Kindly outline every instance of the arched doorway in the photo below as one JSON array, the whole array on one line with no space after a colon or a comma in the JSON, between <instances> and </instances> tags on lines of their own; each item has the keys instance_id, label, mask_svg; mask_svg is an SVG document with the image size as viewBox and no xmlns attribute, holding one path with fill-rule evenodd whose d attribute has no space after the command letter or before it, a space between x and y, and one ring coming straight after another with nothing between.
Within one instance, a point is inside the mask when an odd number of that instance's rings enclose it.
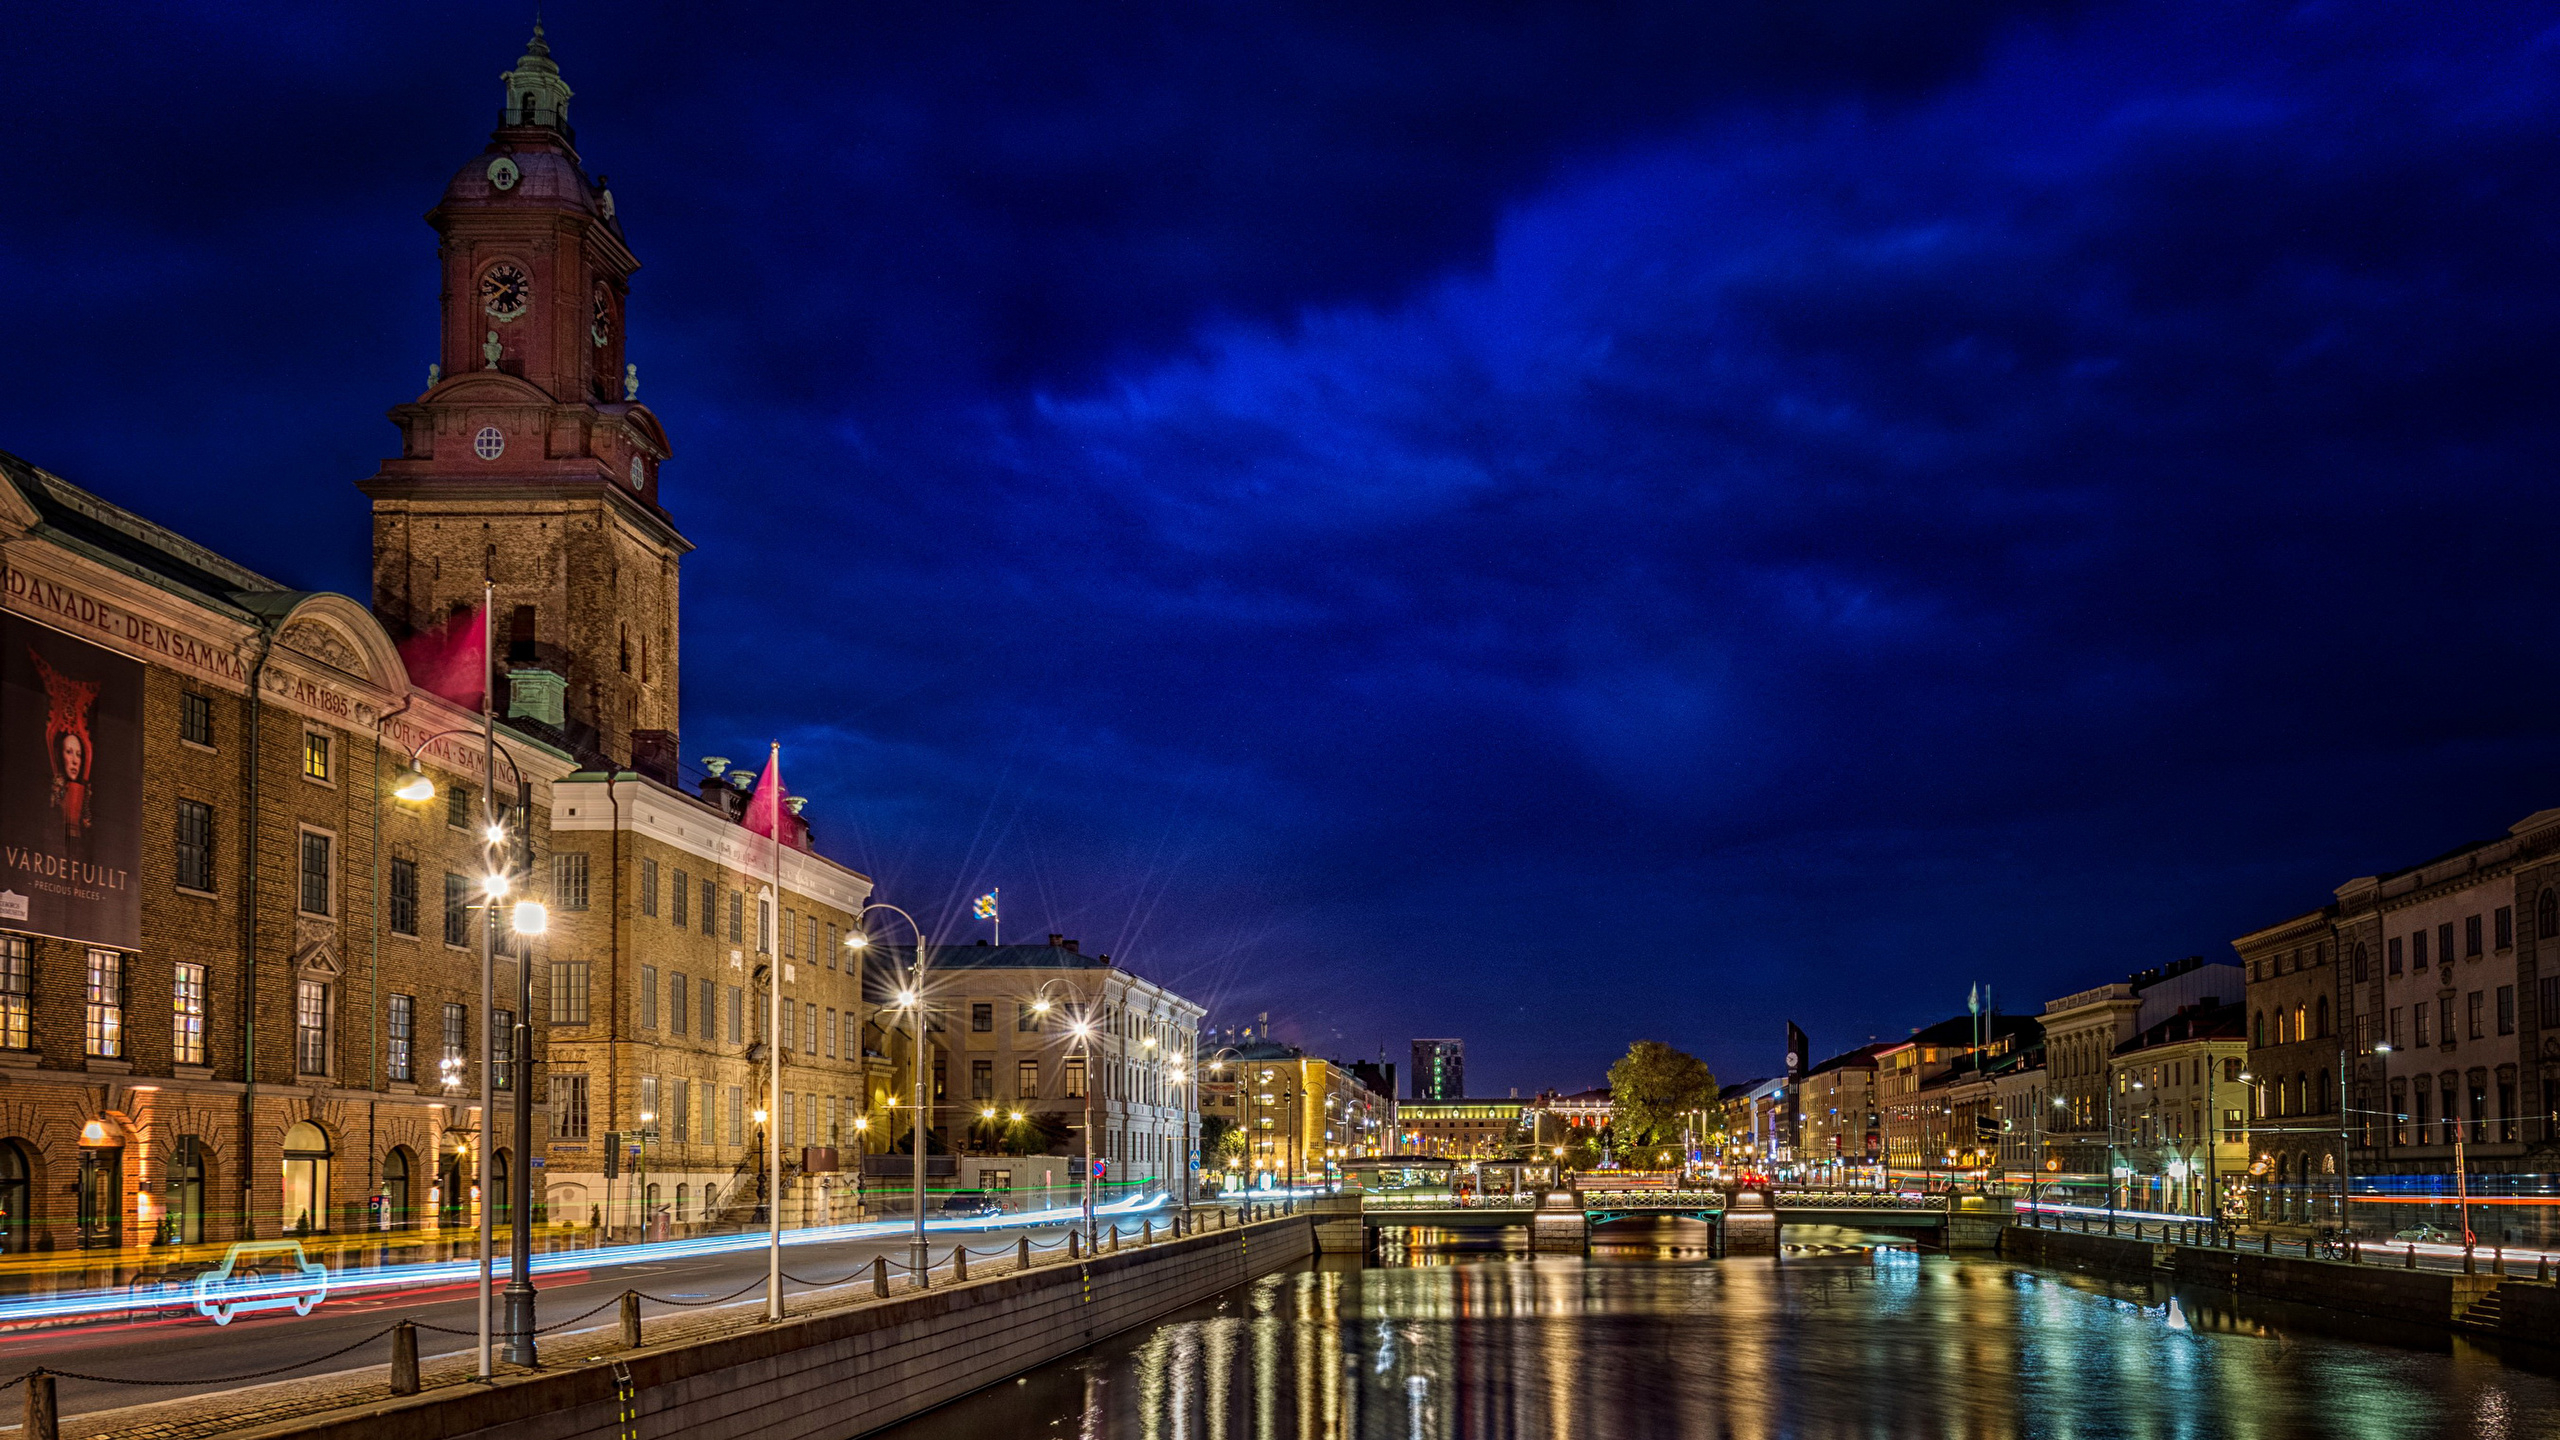
<instances>
[{"instance_id":1,"label":"arched doorway","mask_svg":"<svg viewBox=\"0 0 2560 1440\"><path fill-rule=\"evenodd\" d=\"M282 1223L287 1234L319 1234L329 1229L330 1173L331 1148L327 1136L315 1123L299 1121L286 1132L283 1143Z\"/></svg>"},{"instance_id":2,"label":"arched doorway","mask_svg":"<svg viewBox=\"0 0 2560 1440\"><path fill-rule=\"evenodd\" d=\"M677 1226L682 1227L690 1222L689 1204L689 1186L680 1182L675 1188L674 1197L674 1219Z\"/></svg>"},{"instance_id":3,"label":"arched doorway","mask_svg":"<svg viewBox=\"0 0 2560 1440\"><path fill-rule=\"evenodd\" d=\"M171 1244L194 1244L203 1241L206 1171L203 1141L197 1136L183 1135L174 1142L169 1153L164 1201L164 1240Z\"/></svg>"},{"instance_id":4,"label":"arched doorway","mask_svg":"<svg viewBox=\"0 0 2560 1440\"><path fill-rule=\"evenodd\" d=\"M381 1222L384 1228L392 1230L407 1230L414 1224L412 1185L413 1155L406 1147L394 1147L384 1158L381 1188L384 1210Z\"/></svg>"},{"instance_id":5,"label":"arched doorway","mask_svg":"<svg viewBox=\"0 0 2560 1440\"><path fill-rule=\"evenodd\" d=\"M468 1223L469 1188L471 1181L466 1171L463 1153L456 1151L441 1154L438 1172L437 1205L438 1224L440 1228L460 1228Z\"/></svg>"},{"instance_id":6,"label":"arched doorway","mask_svg":"<svg viewBox=\"0 0 2560 1440\"><path fill-rule=\"evenodd\" d=\"M492 1224L503 1227L511 1223L510 1151L499 1148L492 1157L491 1184L496 1188Z\"/></svg>"},{"instance_id":7,"label":"arched doorway","mask_svg":"<svg viewBox=\"0 0 2560 1440\"><path fill-rule=\"evenodd\" d=\"M26 1253L32 1246L33 1230L30 1206L33 1190L30 1164L22 1147L15 1140L0 1140L0 1253Z\"/></svg>"}]
</instances>

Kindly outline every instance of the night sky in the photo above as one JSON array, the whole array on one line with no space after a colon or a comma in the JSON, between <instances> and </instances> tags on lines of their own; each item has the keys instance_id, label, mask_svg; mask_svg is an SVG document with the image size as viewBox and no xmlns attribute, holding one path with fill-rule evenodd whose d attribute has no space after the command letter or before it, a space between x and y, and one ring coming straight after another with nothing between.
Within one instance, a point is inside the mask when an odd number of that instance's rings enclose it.
<instances>
[{"instance_id":1,"label":"night sky","mask_svg":"<svg viewBox=\"0 0 2560 1440\"><path fill-rule=\"evenodd\" d=\"M1423 1035L1464 1036L1476 1092L1588 1085L1638 1035L1698 1050L1730 1081L1774 1070L1789 1017L1826 1053L1958 1013L1977 980L2013 1009L2228 941L2560 801L2559 555L2560 13L2549 5L1878 3L702 6L552 0L544 14L589 169L607 173L637 252L630 352L675 444L664 496L698 550L686 566L684 754L750 756L776 736L824 848L963 939L969 894L1002 885L1009 938L1065 931L1240 1019L1349 1059ZM292 584L367 593L365 477L436 352L432 203L493 125L528 7L20 7L0 39L0 445Z\"/></svg>"}]
</instances>

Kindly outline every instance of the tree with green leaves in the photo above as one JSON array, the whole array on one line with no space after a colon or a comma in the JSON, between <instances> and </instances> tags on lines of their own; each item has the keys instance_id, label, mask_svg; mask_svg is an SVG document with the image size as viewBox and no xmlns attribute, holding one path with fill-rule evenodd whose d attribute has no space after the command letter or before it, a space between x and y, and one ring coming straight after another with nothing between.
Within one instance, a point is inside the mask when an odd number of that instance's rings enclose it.
<instances>
[{"instance_id":1,"label":"tree with green leaves","mask_svg":"<svg viewBox=\"0 0 2560 1440\"><path fill-rule=\"evenodd\" d=\"M1676 1146L1682 1134L1682 1116L1689 1111L1712 1111L1718 1094L1718 1083L1706 1063L1663 1042L1639 1039L1610 1069L1612 1141L1622 1156L1649 1160L1665 1146Z\"/></svg>"}]
</instances>

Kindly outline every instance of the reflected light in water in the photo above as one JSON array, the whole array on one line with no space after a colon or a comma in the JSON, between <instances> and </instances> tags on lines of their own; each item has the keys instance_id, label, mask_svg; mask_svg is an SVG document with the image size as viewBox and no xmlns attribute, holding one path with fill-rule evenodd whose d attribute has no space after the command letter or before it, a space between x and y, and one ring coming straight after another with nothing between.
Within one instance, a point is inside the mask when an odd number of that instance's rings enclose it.
<instances>
[{"instance_id":1,"label":"reflected light in water","mask_svg":"<svg viewBox=\"0 0 2560 1440\"><path fill-rule=\"evenodd\" d=\"M1415 1264L1325 1265L1266 1277L1203 1306L887 1432L897 1440L1076 1435L1103 1440L1604 1440L1673 1434L1771 1440L1798 1435L2141 1436L2407 1436L2560 1433L2560 1385L2437 1332L2390 1333L2411 1349L2370 1343L2388 1328L2347 1317L2017 1267L1997 1260L1822 1250L1803 1260L1681 1258L1635 1247L1578 1256L1412 1254Z\"/></svg>"}]
</instances>

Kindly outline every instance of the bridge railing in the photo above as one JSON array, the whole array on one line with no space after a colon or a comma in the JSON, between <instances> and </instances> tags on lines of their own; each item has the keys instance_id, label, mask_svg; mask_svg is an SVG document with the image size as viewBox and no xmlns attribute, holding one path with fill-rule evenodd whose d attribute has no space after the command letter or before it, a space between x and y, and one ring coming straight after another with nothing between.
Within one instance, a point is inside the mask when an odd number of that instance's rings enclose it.
<instances>
[{"instance_id":1,"label":"bridge railing","mask_svg":"<svg viewBox=\"0 0 2560 1440\"><path fill-rule=\"evenodd\" d=\"M1850 1190L1834 1191L1783 1190L1769 1192L1768 1199L1773 1208L1803 1208L1924 1211L1936 1211L1948 1208L1947 1202L1941 1197L1907 1195L1888 1192Z\"/></svg>"},{"instance_id":2,"label":"bridge railing","mask_svg":"<svg viewBox=\"0 0 2560 1440\"><path fill-rule=\"evenodd\" d=\"M1580 1197L1586 1209L1644 1209L1685 1210L1724 1207L1727 1197L1721 1190L1675 1190L1647 1188L1615 1191L1585 1190Z\"/></svg>"},{"instance_id":3,"label":"bridge railing","mask_svg":"<svg viewBox=\"0 0 2560 1440\"><path fill-rule=\"evenodd\" d=\"M1368 1193L1361 1196L1362 1209L1369 1211L1482 1209L1486 1210L1535 1209L1537 1202L1536 1195L1451 1195L1423 1196L1388 1193Z\"/></svg>"}]
</instances>

